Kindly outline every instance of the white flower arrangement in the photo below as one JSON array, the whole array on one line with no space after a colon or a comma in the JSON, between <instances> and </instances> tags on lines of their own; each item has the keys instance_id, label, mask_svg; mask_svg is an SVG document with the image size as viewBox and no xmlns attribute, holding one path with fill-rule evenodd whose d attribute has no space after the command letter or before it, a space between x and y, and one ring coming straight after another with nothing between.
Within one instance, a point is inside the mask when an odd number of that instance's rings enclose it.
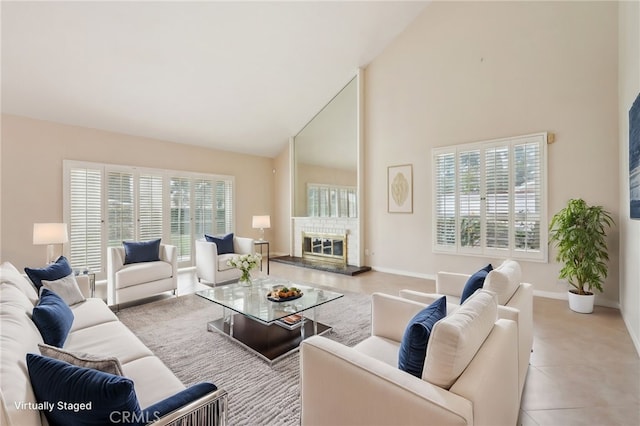
<instances>
[{"instance_id":1,"label":"white flower arrangement","mask_svg":"<svg viewBox=\"0 0 640 426\"><path fill-rule=\"evenodd\" d=\"M243 254L232 258L227 261L227 265L234 267L242 271L242 275L240 280L245 282L250 281L250 271L258 266L261 262L262 256L259 254Z\"/></svg>"}]
</instances>

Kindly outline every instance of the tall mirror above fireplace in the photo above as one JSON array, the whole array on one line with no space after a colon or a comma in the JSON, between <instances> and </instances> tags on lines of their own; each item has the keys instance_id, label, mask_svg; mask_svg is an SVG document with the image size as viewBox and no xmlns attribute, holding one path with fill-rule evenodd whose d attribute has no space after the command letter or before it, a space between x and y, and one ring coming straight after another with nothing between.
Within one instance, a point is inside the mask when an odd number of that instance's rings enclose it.
<instances>
[{"instance_id":1,"label":"tall mirror above fireplace","mask_svg":"<svg viewBox=\"0 0 640 426\"><path fill-rule=\"evenodd\" d=\"M294 256L301 256L304 251L304 233L320 236L324 234L346 234L348 251L345 255L347 264L360 266L360 218L358 168L360 114L358 110L359 102L359 77L355 76L293 139L292 172L293 176L292 207L293 219L292 240Z\"/></svg>"}]
</instances>

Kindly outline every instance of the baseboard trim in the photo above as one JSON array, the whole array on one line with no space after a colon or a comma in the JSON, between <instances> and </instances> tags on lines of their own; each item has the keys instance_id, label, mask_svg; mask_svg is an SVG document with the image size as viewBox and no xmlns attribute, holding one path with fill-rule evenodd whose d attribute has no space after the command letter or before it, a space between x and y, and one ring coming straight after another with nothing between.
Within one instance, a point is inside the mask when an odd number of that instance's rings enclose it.
<instances>
[{"instance_id":1,"label":"baseboard trim","mask_svg":"<svg viewBox=\"0 0 640 426\"><path fill-rule=\"evenodd\" d=\"M623 309L620 309L621 315L625 324L628 333L634 345L639 356L640 356L640 341L638 337L631 331L633 330L628 321Z\"/></svg>"},{"instance_id":2,"label":"baseboard trim","mask_svg":"<svg viewBox=\"0 0 640 426\"><path fill-rule=\"evenodd\" d=\"M372 270L385 273L410 277L427 279L435 281L436 275L416 273L417 272L411 272L407 271L388 268L379 267L371 266Z\"/></svg>"},{"instance_id":3,"label":"baseboard trim","mask_svg":"<svg viewBox=\"0 0 640 426\"><path fill-rule=\"evenodd\" d=\"M568 300L567 292L553 292L534 290L533 293L534 296L560 300ZM620 310L620 306L618 302L616 302L605 299L599 298L597 295L594 303L596 306L600 306L612 308Z\"/></svg>"}]
</instances>

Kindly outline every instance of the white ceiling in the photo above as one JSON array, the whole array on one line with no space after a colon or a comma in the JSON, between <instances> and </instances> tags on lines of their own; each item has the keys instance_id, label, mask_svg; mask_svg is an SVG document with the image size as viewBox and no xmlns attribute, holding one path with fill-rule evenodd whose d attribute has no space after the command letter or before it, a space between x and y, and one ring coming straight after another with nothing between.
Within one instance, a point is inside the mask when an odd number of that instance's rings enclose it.
<instances>
[{"instance_id":1,"label":"white ceiling","mask_svg":"<svg viewBox=\"0 0 640 426\"><path fill-rule=\"evenodd\" d=\"M271 157L277 155L287 143L355 74L358 68L366 65L422 11L425 2L103 2L2 2L2 111L6 113L182 143Z\"/></svg>"}]
</instances>

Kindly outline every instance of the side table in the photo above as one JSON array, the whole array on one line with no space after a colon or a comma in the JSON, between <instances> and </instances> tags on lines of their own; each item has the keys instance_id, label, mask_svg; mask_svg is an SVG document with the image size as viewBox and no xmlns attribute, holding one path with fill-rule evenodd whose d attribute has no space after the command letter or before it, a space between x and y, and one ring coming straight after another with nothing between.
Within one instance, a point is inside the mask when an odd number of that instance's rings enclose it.
<instances>
[{"instance_id":1,"label":"side table","mask_svg":"<svg viewBox=\"0 0 640 426\"><path fill-rule=\"evenodd\" d=\"M260 251L261 257L263 254L263 246L266 245L267 254L266 259L267 275L269 275L269 269L270 245L268 241L262 240L254 240L254 245L256 246L260 246ZM262 271L262 263L261 261L260 267L260 271Z\"/></svg>"},{"instance_id":2,"label":"side table","mask_svg":"<svg viewBox=\"0 0 640 426\"><path fill-rule=\"evenodd\" d=\"M96 284L95 279L95 273L92 272L88 270L74 270L74 275L78 276L80 275L84 275L88 276L89 280L90 290L90 294L92 298L95 297L95 288Z\"/></svg>"}]
</instances>

